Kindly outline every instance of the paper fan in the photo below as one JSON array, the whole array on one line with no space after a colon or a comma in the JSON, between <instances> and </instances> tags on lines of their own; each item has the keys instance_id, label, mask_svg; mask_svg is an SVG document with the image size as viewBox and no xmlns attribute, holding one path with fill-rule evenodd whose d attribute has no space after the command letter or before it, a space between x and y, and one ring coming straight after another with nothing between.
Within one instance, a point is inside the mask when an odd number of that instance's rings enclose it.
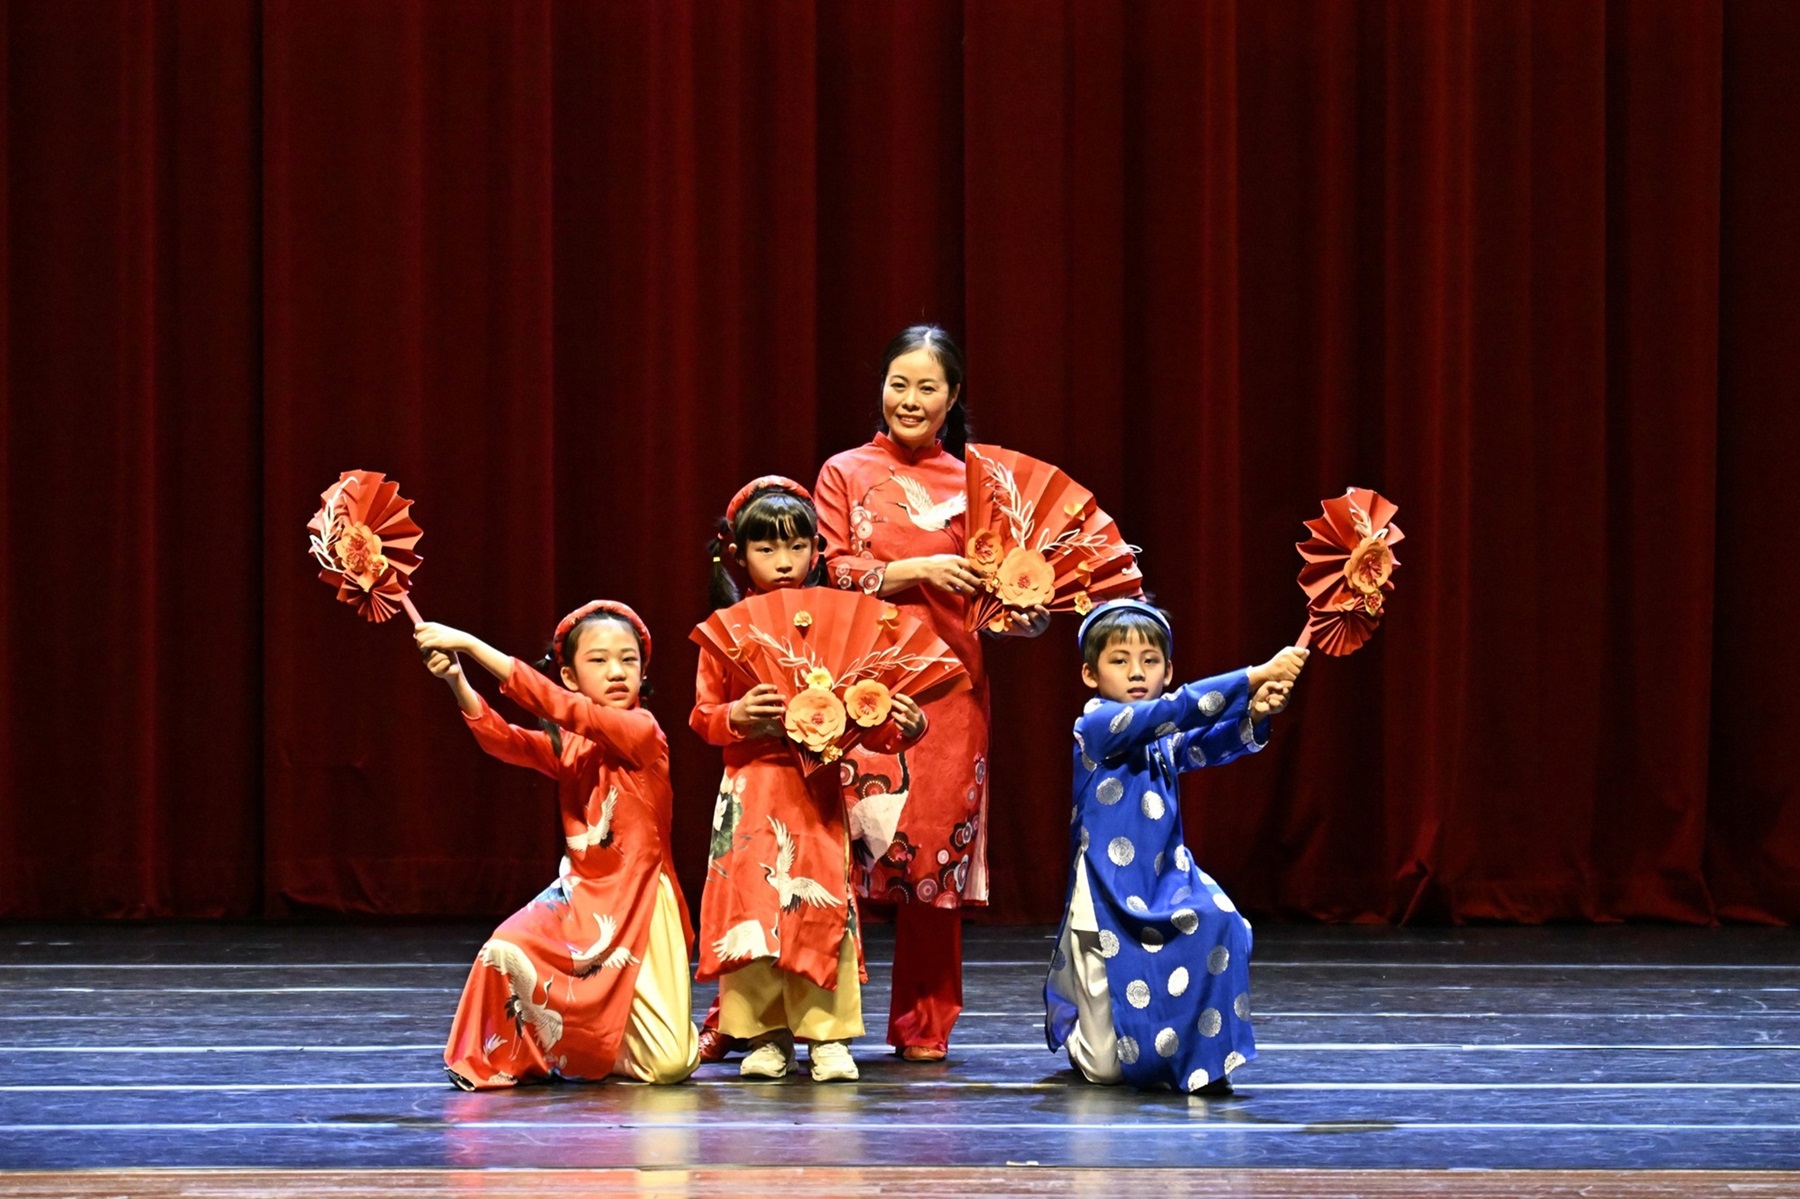
<instances>
[{"instance_id":1,"label":"paper fan","mask_svg":"<svg viewBox=\"0 0 1800 1199\"><path fill-rule=\"evenodd\" d=\"M971 599L964 624L971 630L994 625L1006 609L1042 604L1053 611L1085 612L1108 599L1142 595L1142 577L1135 560L1138 547L1126 543L1112 518L1095 504L1093 494L1054 465L995 445L970 444L965 452L967 504L965 555L983 579L985 589Z\"/></svg>"},{"instance_id":2,"label":"paper fan","mask_svg":"<svg viewBox=\"0 0 1800 1199\"><path fill-rule=\"evenodd\" d=\"M1391 521L1398 507L1373 491L1351 487L1343 496L1322 501L1322 517L1304 523L1313 536L1296 546L1305 563L1297 579L1308 598L1308 622L1297 643L1302 649L1312 645L1331 656L1344 656L1361 647L1374 634L1385 609L1385 594L1394 591L1391 574L1400 564L1391 551L1405 536Z\"/></svg>"},{"instance_id":3,"label":"paper fan","mask_svg":"<svg viewBox=\"0 0 1800 1199\"><path fill-rule=\"evenodd\" d=\"M339 600L352 605L368 621L381 623L403 609L416 626L421 620L410 599L411 576L422 560L414 549L423 532L411 519L411 501L399 496L399 484L373 471L348 471L320 495L323 505L308 523L310 551L322 568L319 578L336 589Z\"/></svg>"},{"instance_id":4,"label":"paper fan","mask_svg":"<svg viewBox=\"0 0 1800 1199\"><path fill-rule=\"evenodd\" d=\"M785 720L790 742L806 775L841 756L890 716L891 696L904 693L922 704L969 684L966 668L927 626L884 601L860 593L823 588L788 588L754 596L714 613L691 633L691 639L750 682L774 684L787 704Z\"/></svg>"}]
</instances>

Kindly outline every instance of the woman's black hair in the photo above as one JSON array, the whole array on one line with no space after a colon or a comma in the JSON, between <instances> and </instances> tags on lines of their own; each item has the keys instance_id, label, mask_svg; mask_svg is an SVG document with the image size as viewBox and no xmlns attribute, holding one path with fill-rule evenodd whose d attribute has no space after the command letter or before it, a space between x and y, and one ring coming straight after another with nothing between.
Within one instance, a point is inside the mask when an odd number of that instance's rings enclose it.
<instances>
[{"instance_id":1,"label":"woman's black hair","mask_svg":"<svg viewBox=\"0 0 1800 1199\"><path fill-rule=\"evenodd\" d=\"M539 672L563 686L557 651L561 650L561 662L573 661L573 652L579 645L579 638L582 630L592 624L607 621L618 623L632 632L641 656L644 648L636 627L621 615L601 609L594 611L574 624L564 636L560 645L552 643L533 665ZM560 758L563 748L562 729L554 722L540 718L539 725L549 735L554 753ZM639 700L650 698L654 691L648 677L640 677Z\"/></svg>"},{"instance_id":2,"label":"woman's black hair","mask_svg":"<svg viewBox=\"0 0 1800 1199\"><path fill-rule=\"evenodd\" d=\"M784 488L772 485L757 489L740 507L733 522L721 518L709 547L712 569L709 585L709 601L715 609L730 607L744 598L725 563L733 544L741 551L750 541L765 540L787 541L801 538L818 539L818 519L813 504ZM803 586L819 586L825 578L823 555L818 553Z\"/></svg>"},{"instance_id":3,"label":"woman's black hair","mask_svg":"<svg viewBox=\"0 0 1800 1199\"><path fill-rule=\"evenodd\" d=\"M944 371L946 383L956 395L939 434L944 452L958 458L962 457L972 432L967 414L967 404L961 393L965 370L962 351L946 331L935 324L920 324L903 329L888 345L883 358L882 377L885 382L890 365L897 358L921 349L928 350Z\"/></svg>"}]
</instances>

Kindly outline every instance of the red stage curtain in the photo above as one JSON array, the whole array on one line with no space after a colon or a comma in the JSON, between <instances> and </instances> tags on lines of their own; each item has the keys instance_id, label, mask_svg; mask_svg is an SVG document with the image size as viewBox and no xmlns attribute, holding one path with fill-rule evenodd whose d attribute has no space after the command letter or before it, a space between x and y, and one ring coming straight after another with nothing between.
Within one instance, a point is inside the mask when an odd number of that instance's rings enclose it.
<instances>
[{"instance_id":1,"label":"red stage curtain","mask_svg":"<svg viewBox=\"0 0 1800 1199\"><path fill-rule=\"evenodd\" d=\"M690 889L701 881L717 758L686 731L709 521L744 478L774 470L801 477L872 429L879 348L897 327L927 317L963 334L977 435L1059 462L1094 489L1144 551L1147 579L1176 616L1178 670L1192 676L1267 657L1302 623L1292 544L1320 498L1354 481L1394 497L1409 535L1390 619L1370 650L1314 665L1264 756L1189 782L1184 809L1196 854L1250 911L1335 920L1794 920L1800 916L1799 645L1782 618L1800 572L1785 548L1784 466L1800 438L1800 201L1800 9L1776 0L1561 4L870 0L860 3L103 0L0 7L4 50L0 590L0 916L501 913L547 882L558 848L547 783L483 758L395 625L365 626L313 579L302 526L339 469L378 468L403 481L425 528L418 606L531 658L562 610L602 593L639 605L658 637L653 705L675 745L679 853ZM992 863L998 919L1054 918L1065 868L1069 722L1082 697L1068 625L1039 642L996 645Z\"/></svg>"}]
</instances>

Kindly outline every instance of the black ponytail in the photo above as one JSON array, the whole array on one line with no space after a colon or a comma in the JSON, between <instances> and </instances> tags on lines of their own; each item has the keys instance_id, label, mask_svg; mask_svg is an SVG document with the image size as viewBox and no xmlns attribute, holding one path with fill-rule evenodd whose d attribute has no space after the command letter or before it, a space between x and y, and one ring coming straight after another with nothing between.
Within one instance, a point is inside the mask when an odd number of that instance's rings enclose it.
<instances>
[{"instance_id":1,"label":"black ponytail","mask_svg":"<svg viewBox=\"0 0 1800 1199\"><path fill-rule=\"evenodd\" d=\"M715 609L730 607L741 600L741 593L725 562L732 546L732 530L730 524L722 517L718 522L716 531L709 544L712 567L709 582L709 604Z\"/></svg>"},{"instance_id":2,"label":"black ponytail","mask_svg":"<svg viewBox=\"0 0 1800 1199\"><path fill-rule=\"evenodd\" d=\"M563 685L556 657L556 648L553 644L532 666L558 685ZM538 723L541 729L548 734L555 756L560 760L563 748L562 732L561 727L549 720L540 718Z\"/></svg>"},{"instance_id":3,"label":"black ponytail","mask_svg":"<svg viewBox=\"0 0 1800 1199\"><path fill-rule=\"evenodd\" d=\"M928 350L944 371L946 384L955 395L939 434L943 451L957 458L962 458L973 431L968 418L966 401L962 394L965 372L964 356L958 345L942 327L932 324L920 324L903 329L888 345L883 355L882 376L884 381L894 359L921 349Z\"/></svg>"}]
</instances>

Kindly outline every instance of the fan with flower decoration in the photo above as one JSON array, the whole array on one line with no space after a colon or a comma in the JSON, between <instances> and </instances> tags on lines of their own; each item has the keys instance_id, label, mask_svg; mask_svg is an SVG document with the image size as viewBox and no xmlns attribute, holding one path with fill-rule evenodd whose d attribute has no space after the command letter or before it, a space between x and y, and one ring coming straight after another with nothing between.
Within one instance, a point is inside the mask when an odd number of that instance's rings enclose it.
<instances>
[{"instance_id":1,"label":"fan with flower decoration","mask_svg":"<svg viewBox=\"0 0 1800 1199\"><path fill-rule=\"evenodd\" d=\"M1330 656L1344 656L1361 647L1372 636L1385 609L1385 594L1394 591L1391 574L1400 564L1391 551L1405 536L1391 521L1398 507L1372 490L1351 487L1343 496L1322 501L1322 517L1305 523L1312 537L1296 546L1305 563L1297 579L1308 598L1308 622L1297 643L1302 648L1313 645Z\"/></svg>"},{"instance_id":2,"label":"fan with flower decoration","mask_svg":"<svg viewBox=\"0 0 1800 1199\"><path fill-rule=\"evenodd\" d=\"M310 551L321 567L320 579L335 588L339 599L351 605L370 622L383 622L403 609L416 626L421 619L409 596L413 572L423 559L414 551L423 531L411 518L411 501L399 496L399 485L379 472L355 470L343 472L338 481L321 493L322 507L308 523Z\"/></svg>"},{"instance_id":3,"label":"fan with flower decoration","mask_svg":"<svg viewBox=\"0 0 1800 1199\"><path fill-rule=\"evenodd\" d=\"M983 581L983 590L970 600L965 620L966 628L1002 630L1005 611L1042 605L1053 611L1072 611L1082 615L1108 599L1142 596L1142 577L1135 561L1139 548L1125 542L1112 518L1095 504L1093 494L1054 465L996 445L974 444L966 449L967 535L964 554Z\"/></svg>"},{"instance_id":4,"label":"fan with flower decoration","mask_svg":"<svg viewBox=\"0 0 1800 1199\"><path fill-rule=\"evenodd\" d=\"M778 688L786 705L783 724L805 775L839 758L868 733L889 719L893 695L905 694L921 704L970 685L966 667L926 625L880 599L855 592L823 588L786 588L753 596L715 613L695 628L690 638L751 684L768 683Z\"/></svg>"}]
</instances>

